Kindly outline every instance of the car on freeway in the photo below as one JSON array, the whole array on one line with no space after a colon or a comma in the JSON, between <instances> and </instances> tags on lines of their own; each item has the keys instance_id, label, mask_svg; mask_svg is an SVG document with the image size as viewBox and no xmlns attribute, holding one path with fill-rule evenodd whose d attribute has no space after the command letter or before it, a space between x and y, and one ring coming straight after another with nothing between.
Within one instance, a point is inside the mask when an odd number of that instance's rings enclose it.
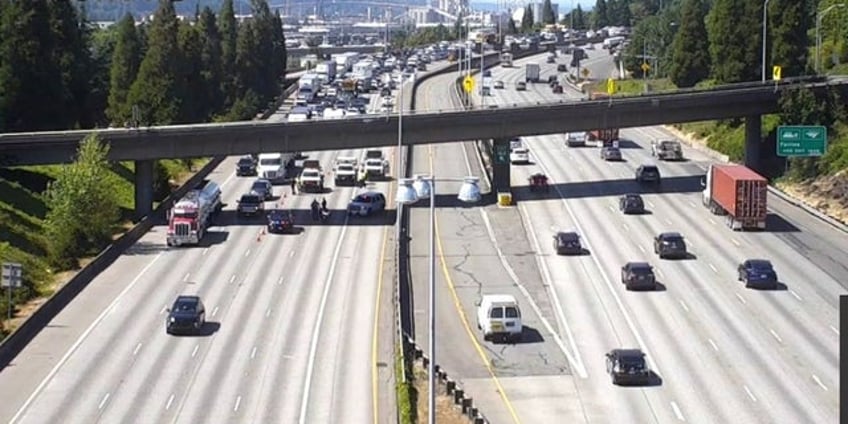
<instances>
[{"instance_id":1,"label":"car on freeway","mask_svg":"<svg viewBox=\"0 0 848 424\"><path fill-rule=\"evenodd\" d=\"M657 284L653 268L651 265L645 262L627 262L621 269L621 280L627 290L634 290L647 289L652 290L657 288Z\"/></svg>"},{"instance_id":2,"label":"car on freeway","mask_svg":"<svg viewBox=\"0 0 848 424\"><path fill-rule=\"evenodd\" d=\"M391 97L392 95L392 91L389 87L385 87L381 89L380 96L385 98L386 97Z\"/></svg>"},{"instance_id":3,"label":"car on freeway","mask_svg":"<svg viewBox=\"0 0 848 424\"><path fill-rule=\"evenodd\" d=\"M553 87L554 85L558 84L558 80L557 75L553 74L555 75L549 75L548 80L548 82L549 86Z\"/></svg>"},{"instance_id":4,"label":"car on freeway","mask_svg":"<svg viewBox=\"0 0 848 424\"><path fill-rule=\"evenodd\" d=\"M553 237L553 245L554 249L558 255L579 255L583 253L583 248L581 243L579 234L575 232L558 232Z\"/></svg>"},{"instance_id":5,"label":"car on freeway","mask_svg":"<svg viewBox=\"0 0 848 424\"><path fill-rule=\"evenodd\" d=\"M645 208L643 199L639 194L633 193L628 193L623 195L619 199L619 209L622 213L627 214L641 214L645 212Z\"/></svg>"},{"instance_id":6,"label":"car on freeway","mask_svg":"<svg viewBox=\"0 0 848 424\"><path fill-rule=\"evenodd\" d=\"M236 176L253 176L257 175L257 164L255 159L251 156L244 156L238 159L236 166Z\"/></svg>"},{"instance_id":7,"label":"car on freeway","mask_svg":"<svg viewBox=\"0 0 848 424\"><path fill-rule=\"evenodd\" d=\"M250 192L255 194L259 196L262 200L269 200L273 198L273 186L269 180L260 178L254 181L251 187Z\"/></svg>"},{"instance_id":8,"label":"car on freeway","mask_svg":"<svg viewBox=\"0 0 848 424\"><path fill-rule=\"evenodd\" d=\"M566 134L566 147L585 147L587 139L587 132L570 132Z\"/></svg>"},{"instance_id":9,"label":"car on freeway","mask_svg":"<svg viewBox=\"0 0 848 424\"><path fill-rule=\"evenodd\" d=\"M497 89L503 89L504 87L504 82L500 80L494 82L494 88Z\"/></svg>"},{"instance_id":10,"label":"car on freeway","mask_svg":"<svg viewBox=\"0 0 848 424\"><path fill-rule=\"evenodd\" d=\"M546 63L551 64L555 63L556 61L556 57L552 55L551 55L546 58Z\"/></svg>"},{"instance_id":11,"label":"car on freeway","mask_svg":"<svg viewBox=\"0 0 848 424\"><path fill-rule=\"evenodd\" d=\"M555 94L562 94L563 92L563 86L557 83L556 85L552 86L552 93Z\"/></svg>"},{"instance_id":12,"label":"car on freeway","mask_svg":"<svg viewBox=\"0 0 848 424\"><path fill-rule=\"evenodd\" d=\"M510 153L510 160L511 164L530 164L529 150L525 147L514 148Z\"/></svg>"},{"instance_id":13,"label":"car on freeway","mask_svg":"<svg viewBox=\"0 0 848 424\"><path fill-rule=\"evenodd\" d=\"M167 310L168 314L165 325L167 334L187 333L198 332L202 330L205 323L205 308L203 303L199 296L187 295L180 295L176 299L171 307Z\"/></svg>"},{"instance_id":14,"label":"car on freeway","mask_svg":"<svg viewBox=\"0 0 848 424\"><path fill-rule=\"evenodd\" d=\"M256 215L264 211L264 200L258 195L252 193L242 194L241 198L237 200L238 205L237 208L237 213L240 215Z\"/></svg>"},{"instance_id":15,"label":"car on freeway","mask_svg":"<svg viewBox=\"0 0 848 424\"><path fill-rule=\"evenodd\" d=\"M613 146L605 146L600 151L600 156L602 160L609 161L622 161L623 159L622 154L620 148Z\"/></svg>"},{"instance_id":16,"label":"car on freeway","mask_svg":"<svg viewBox=\"0 0 848 424\"><path fill-rule=\"evenodd\" d=\"M612 384L616 385L633 384L649 384L653 374L647 365L644 353L638 349L613 349L606 354L606 368L607 372L610 376Z\"/></svg>"},{"instance_id":17,"label":"car on freeway","mask_svg":"<svg viewBox=\"0 0 848 424\"><path fill-rule=\"evenodd\" d=\"M688 254L685 241L682 235L676 232L663 232L654 237L654 251L661 259L668 258L687 258Z\"/></svg>"},{"instance_id":18,"label":"car on freeway","mask_svg":"<svg viewBox=\"0 0 848 424\"><path fill-rule=\"evenodd\" d=\"M366 191L368 192L360 193L352 198L348 206L348 215L369 216L376 213L385 211L386 201L384 194L380 192L372 191Z\"/></svg>"},{"instance_id":19,"label":"car on freeway","mask_svg":"<svg viewBox=\"0 0 848 424\"><path fill-rule=\"evenodd\" d=\"M775 289L778 287L778 276L772 264L769 260L761 259L748 259L738 265L737 269L739 281L743 281L747 287Z\"/></svg>"},{"instance_id":20,"label":"car on freeway","mask_svg":"<svg viewBox=\"0 0 848 424\"><path fill-rule=\"evenodd\" d=\"M516 83L516 91L526 91L526 82L522 81L520 81Z\"/></svg>"},{"instance_id":21,"label":"car on freeway","mask_svg":"<svg viewBox=\"0 0 848 424\"><path fill-rule=\"evenodd\" d=\"M515 149L521 148L525 147L520 137L516 137L511 139L510 140L510 151L514 150Z\"/></svg>"},{"instance_id":22,"label":"car on freeway","mask_svg":"<svg viewBox=\"0 0 848 424\"><path fill-rule=\"evenodd\" d=\"M557 71L560 72L567 72L568 70L567 65L565 64L559 64L557 67Z\"/></svg>"},{"instance_id":23,"label":"car on freeway","mask_svg":"<svg viewBox=\"0 0 848 424\"><path fill-rule=\"evenodd\" d=\"M512 295L504 294L489 294L482 297L477 309L477 326L483 333L483 338L485 341L497 339L505 341L517 341L521 339L523 332L523 326L520 307L518 303Z\"/></svg>"},{"instance_id":24,"label":"car on freeway","mask_svg":"<svg viewBox=\"0 0 848 424\"><path fill-rule=\"evenodd\" d=\"M281 233L292 232L294 228L294 219L291 211L276 209L270 212L267 216L267 231L270 233Z\"/></svg>"},{"instance_id":25,"label":"car on freeway","mask_svg":"<svg viewBox=\"0 0 848 424\"><path fill-rule=\"evenodd\" d=\"M635 178L636 182L643 183L651 183L655 185L659 185L661 177L659 169L656 165L647 164L643 164L638 167L635 172Z\"/></svg>"}]
</instances>

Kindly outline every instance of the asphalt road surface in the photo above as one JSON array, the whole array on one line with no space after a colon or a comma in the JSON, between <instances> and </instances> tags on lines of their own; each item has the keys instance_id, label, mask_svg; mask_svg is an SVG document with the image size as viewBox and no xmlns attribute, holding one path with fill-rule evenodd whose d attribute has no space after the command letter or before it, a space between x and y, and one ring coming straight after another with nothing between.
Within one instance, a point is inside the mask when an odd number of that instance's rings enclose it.
<instances>
[{"instance_id":1,"label":"asphalt road surface","mask_svg":"<svg viewBox=\"0 0 848 424\"><path fill-rule=\"evenodd\" d=\"M326 178L331 191L324 194L332 211L329 223L317 224L310 219L309 203L320 195L292 195L288 186L274 186L276 199L265 204L295 211L297 234L264 234L264 217L242 218L235 216L235 200L250 187L253 178L233 176L236 158L229 158L208 177L221 185L226 206L199 247L165 248L166 225L157 225L101 275L44 329L0 376L0 421L29 423L160 422L211 423L252 422L281 423L343 422L394 422L393 325L391 274L382 270L391 251L386 242L395 212L364 218L347 218L346 209L349 199L361 188L333 187L331 172ZM207 305L207 323L201 336L170 336L165 333L166 310L178 294L199 294ZM307 153L329 171L338 155L362 156L361 151ZM388 194L389 181L369 186ZM383 153L392 160L395 149L385 148ZM379 108L378 99L372 99L371 108Z\"/></svg>"},{"instance_id":2,"label":"asphalt road surface","mask_svg":"<svg viewBox=\"0 0 848 424\"><path fill-rule=\"evenodd\" d=\"M701 205L700 179L711 159L692 149L684 148L686 162L658 163L663 177L661 192L643 188L634 182L634 170L642 163L655 163L650 153L650 140L670 136L659 127L622 129L623 162L603 162L597 147L567 148L563 134L523 138L531 153L531 165L512 167L513 194L518 200L520 219L507 225L522 228L555 306L557 331L563 340L574 340L569 349L573 371L574 398L560 398L554 401L565 405L578 399L581 406L556 417L581 422L732 422L765 423L836 422L838 402L838 295L846 294L848 237L842 232L770 194L768 229L762 232L733 232ZM605 371L604 352L617 347L637 347L645 351L658 380L652 387L630 388L614 387ZM580 93L553 94L546 83L529 84L526 92L515 92L513 84L524 77L523 60L510 70L493 69L493 77L505 81L506 87L485 100L502 104L571 100L581 97ZM774 292L746 289L736 278L736 264L747 258L765 258L774 262L782 287ZM663 288L655 292L627 292L620 282L620 268L626 261L650 261ZM659 260L653 252L652 237L663 231L679 231L687 240L693 257L685 261ZM557 230L579 231L590 254L577 257L556 257L550 238ZM623 216L616 207L619 194L641 192L651 213L640 216ZM534 171L547 174L552 185L549 193L530 193L526 181ZM510 422L510 417L480 406L496 422ZM542 76L553 72L555 65L542 63ZM519 280L532 280L534 275L518 273ZM522 422L536 422L518 413ZM468 390L475 399L482 395Z\"/></svg>"}]
</instances>

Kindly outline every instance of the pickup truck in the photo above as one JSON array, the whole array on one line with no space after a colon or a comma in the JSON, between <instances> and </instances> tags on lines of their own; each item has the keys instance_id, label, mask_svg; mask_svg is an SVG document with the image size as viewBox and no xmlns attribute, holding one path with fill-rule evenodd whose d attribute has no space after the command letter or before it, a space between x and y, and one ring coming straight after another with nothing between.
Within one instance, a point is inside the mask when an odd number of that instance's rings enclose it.
<instances>
[{"instance_id":1,"label":"pickup truck","mask_svg":"<svg viewBox=\"0 0 848 424\"><path fill-rule=\"evenodd\" d=\"M303 169L297 180L300 192L324 192L324 176L319 161L315 160L305 160L303 164Z\"/></svg>"},{"instance_id":2,"label":"pickup truck","mask_svg":"<svg viewBox=\"0 0 848 424\"><path fill-rule=\"evenodd\" d=\"M652 155L656 157L660 160L664 160L668 161L675 160L682 160L684 159L680 142L675 140L653 140L651 144L651 149Z\"/></svg>"},{"instance_id":3,"label":"pickup truck","mask_svg":"<svg viewBox=\"0 0 848 424\"><path fill-rule=\"evenodd\" d=\"M336 161L334 172L335 175L334 180L336 186L353 185L356 183L357 169L357 159L354 157L339 157Z\"/></svg>"},{"instance_id":4,"label":"pickup truck","mask_svg":"<svg viewBox=\"0 0 848 424\"><path fill-rule=\"evenodd\" d=\"M366 152L361 171L365 173L367 179L384 179L387 177L389 170L389 162L384 158L381 150L367 150Z\"/></svg>"}]
</instances>

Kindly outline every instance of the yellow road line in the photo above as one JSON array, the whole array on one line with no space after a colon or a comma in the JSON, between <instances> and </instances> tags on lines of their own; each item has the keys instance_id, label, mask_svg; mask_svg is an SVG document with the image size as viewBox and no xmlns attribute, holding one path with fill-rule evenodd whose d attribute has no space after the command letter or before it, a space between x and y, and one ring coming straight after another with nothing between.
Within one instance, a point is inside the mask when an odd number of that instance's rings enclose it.
<instances>
[{"instance_id":1,"label":"yellow road line","mask_svg":"<svg viewBox=\"0 0 848 424\"><path fill-rule=\"evenodd\" d=\"M379 265L377 284L377 294L374 307L375 314L372 332L372 399L373 421L376 424L379 422L378 391L378 341L380 309L386 252L388 237L388 231L390 227L386 226L384 229ZM393 204L393 190L389 190L387 198L387 206ZM393 346L392 352L395 351Z\"/></svg>"},{"instance_id":2,"label":"yellow road line","mask_svg":"<svg viewBox=\"0 0 848 424\"><path fill-rule=\"evenodd\" d=\"M435 218L435 227L434 231L442 270L450 292L453 298L455 307L462 322L468 336L479 355L492 380L495 385L500 396L513 419L516 424L520 424L521 422L505 391L491 365L491 361L486 354L476 338L463 309L453 281L451 277L446 263L438 222L438 218ZM432 146L428 147L429 155L430 174L433 175L433 151ZM431 195L436 196L435 190L431 190Z\"/></svg>"}]
</instances>

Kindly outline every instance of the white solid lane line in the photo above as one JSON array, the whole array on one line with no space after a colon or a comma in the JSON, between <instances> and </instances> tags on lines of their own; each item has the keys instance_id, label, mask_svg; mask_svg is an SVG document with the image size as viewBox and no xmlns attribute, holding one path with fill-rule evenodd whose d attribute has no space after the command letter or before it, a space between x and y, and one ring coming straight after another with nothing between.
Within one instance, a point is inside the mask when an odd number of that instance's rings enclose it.
<instances>
[{"instance_id":1,"label":"white solid lane line","mask_svg":"<svg viewBox=\"0 0 848 424\"><path fill-rule=\"evenodd\" d=\"M675 415L679 421L686 421L680 409L676 403L677 402L671 401L670 403L672 408Z\"/></svg>"},{"instance_id":2,"label":"white solid lane line","mask_svg":"<svg viewBox=\"0 0 848 424\"><path fill-rule=\"evenodd\" d=\"M320 333L321 325L322 325L330 287L332 283L343 243L344 238L348 228L348 216L346 215L342 230L337 240L328 272L325 281L324 288L319 306L318 317L313 328L307 365L306 376L301 394L302 398L298 422L300 424L305 424L314 367Z\"/></svg>"}]
</instances>

